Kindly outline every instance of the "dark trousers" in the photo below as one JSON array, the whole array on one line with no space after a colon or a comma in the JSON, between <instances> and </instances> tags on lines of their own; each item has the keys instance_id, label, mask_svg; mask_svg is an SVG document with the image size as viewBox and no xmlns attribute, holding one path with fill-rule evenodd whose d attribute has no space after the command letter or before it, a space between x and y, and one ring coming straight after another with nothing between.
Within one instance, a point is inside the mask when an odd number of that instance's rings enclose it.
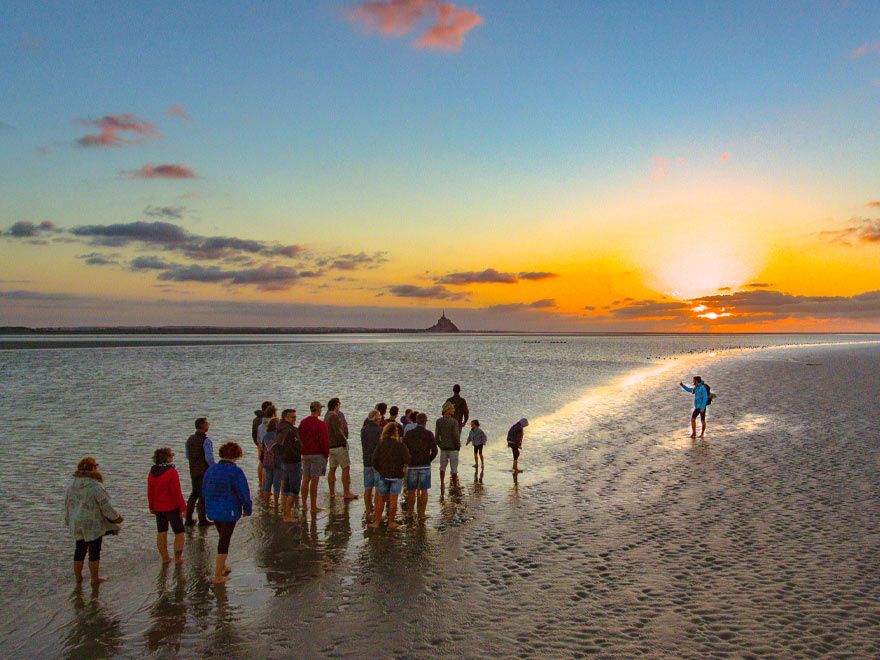
<instances>
[{"instance_id":1,"label":"dark trousers","mask_svg":"<svg viewBox=\"0 0 880 660\"><path fill-rule=\"evenodd\" d=\"M192 489L187 502L186 519L187 523L192 524L193 520L193 512L197 509L199 524L205 524L207 520L205 509L205 503L202 488L204 474L195 474L191 472Z\"/></svg>"}]
</instances>

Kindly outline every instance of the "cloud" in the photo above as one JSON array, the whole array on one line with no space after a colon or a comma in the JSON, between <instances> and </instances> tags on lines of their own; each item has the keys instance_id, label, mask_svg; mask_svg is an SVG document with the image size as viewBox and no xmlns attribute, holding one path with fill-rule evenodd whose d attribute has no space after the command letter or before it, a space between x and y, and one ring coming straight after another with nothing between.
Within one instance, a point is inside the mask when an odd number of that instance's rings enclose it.
<instances>
[{"instance_id":1,"label":"cloud","mask_svg":"<svg viewBox=\"0 0 880 660\"><path fill-rule=\"evenodd\" d=\"M183 105L179 104L174 104L167 109L166 112L167 115L176 117L188 121L192 121L192 118L188 114L186 110Z\"/></svg>"},{"instance_id":2,"label":"cloud","mask_svg":"<svg viewBox=\"0 0 880 660\"><path fill-rule=\"evenodd\" d=\"M440 285L426 287L422 287L414 285L394 285L388 287L388 291L393 295L400 297L413 298L434 299L461 300L469 297L469 294L460 292L453 292Z\"/></svg>"},{"instance_id":3,"label":"cloud","mask_svg":"<svg viewBox=\"0 0 880 660\"><path fill-rule=\"evenodd\" d=\"M179 179L186 179L197 178L197 174L190 168L182 164L161 164L157 165L147 164L141 168L136 170L125 170L120 173L129 178L151 179L154 178Z\"/></svg>"},{"instance_id":4,"label":"cloud","mask_svg":"<svg viewBox=\"0 0 880 660\"><path fill-rule=\"evenodd\" d=\"M682 301L671 301L640 300L631 302L621 307L611 309L609 313L613 319L622 320L651 320L672 319L682 316L694 306Z\"/></svg>"},{"instance_id":5,"label":"cloud","mask_svg":"<svg viewBox=\"0 0 880 660\"><path fill-rule=\"evenodd\" d=\"M456 52L461 50L465 36L469 31L484 22L483 18L474 11L462 8L452 3L441 0L368 0L349 10L348 15L352 21L360 24L368 30L377 32L389 37L399 37L410 33L421 23L431 21L429 26L414 43L414 47Z\"/></svg>"},{"instance_id":6,"label":"cloud","mask_svg":"<svg viewBox=\"0 0 880 660\"><path fill-rule=\"evenodd\" d=\"M303 276L294 269L289 267L266 264L252 269L226 270L216 266L203 266L194 264L186 266L175 266L159 274L158 279L162 281L215 283L227 283L232 286L243 285L255 285L258 289L271 291L288 289Z\"/></svg>"},{"instance_id":7,"label":"cloud","mask_svg":"<svg viewBox=\"0 0 880 660\"><path fill-rule=\"evenodd\" d=\"M719 158L720 165L721 164L725 164L730 161L730 156L731 156L729 152L724 152Z\"/></svg>"},{"instance_id":8,"label":"cloud","mask_svg":"<svg viewBox=\"0 0 880 660\"><path fill-rule=\"evenodd\" d=\"M501 283L510 284L518 282L517 277L514 273L500 272L492 268L485 269L487 270L477 272L475 271L451 273L436 279L437 284L448 284L458 286L479 283Z\"/></svg>"},{"instance_id":9,"label":"cloud","mask_svg":"<svg viewBox=\"0 0 880 660\"><path fill-rule=\"evenodd\" d=\"M76 122L85 126L98 128L100 132L96 134L88 134L75 141L82 147L120 147L124 145L137 144L159 136L159 132L154 125L131 114L111 114L98 119L81 119ZM132 139L127 139L120 136L121 133L137 136Z\"/></svg>"},{"instance_id":10,"label":"cloud","mask_svg":"<svg viewBox=\"0 0 880 660\"><path fill-rule=\"evenodd\" d=\"M160 217L176 219L182 219L183 215L186 210L183 206L172 206L156 207L149 205L142 211L146 215L152 217Z\"/></svg>"},{"instance_id":11,"label":"cloud","mask_svg":"<svg viewBox=\"0 0 880 660\"><path fill-rule=\"evenodd\" d=\"M20 221L13 224L3 235L15 238L29 238L36 237L44 233L50 233L58 231L54 224L49 221L44 221L37 224L27 221Z\"/></svg>"},{"instance_id":12,"label":"cloud","mask_svg":"<svg viewBox=\"0 0 880 660\"><path fill-rule=\"evenodd\" d=\"M146 256L136 257L130 261L130 266L132 270L162 270L171 269L176 267L179 265L164 261L156 256L148 255Z\"/></svg>"},{"instance_id":13,"label":"cloud","mask_svg":"<svg viewBox=\"0 0 880 660\"><path fill-rule=\"evenodd\" d=\"M687 160L683 158L678 158L673 161L658 155L655 155L650 158L653 163L653 169L650 177L655 180L661 179L668 175L673 167L674 166L679 167L687 165Z\"/></svg>"},{"instance_id":14,"label":"cloud","mask_svg":"<svg viewBox=\"0 0 880 660\"><path fill-rule=\"evenodd\" d=\"M774 286L770 283L758 282L751 282L747 284L747 287L752 288L761 288L765 289Z\"/></svg>"},{"instance_id":15,"label":"cloud","mask_svg":"<svg viewBox=\"0 0 880 660\"><path fill-rule=\"evenodd\" d=\"M854 59L866 56L867 55L880 53L880 40L863 44L850 53L850 57Z\"/></svg>"},{"instance_id":16,"label":"cloud","mask_svg":"<svg viewBox=\"0 0 880 660\"><path fill-rule=\"evenodd\" d=\"M83 237L95 237L97 244L119 246L133 241L170 246L178 246L183 245L191 238L180 226L160 221L151 222L137 221L130 223L122 224L77 226L70 230L71 235Z\"/></svg>"},{"instance_id":17,"label":"cloud","mask_svg":"<svg viewBox=\"0 0 880 660\"><path fill-rule=\"evenodd\" d=\"M529 303L507 303L492 305L483 309L495 312L512 313L533 310L544 310L557 307L555 299L542 299Z\"/></svg>"},{"instance_id":18,"label":"cloud","mask_svg":"<svg viewBox=\"0 0 880 660\"><path fill-rule=\"evenodd\" d=\"M519 279L528 280L540 280L558 277L557 273L538 271L532 271L530 272L519 272L518 275Z\"/></svg>"},{"instance_id":19,"label":"cloud","mask_svg":"<svg viewBox=\"0 0 880 660\"><path fill-rule=\"evenodd\" d=\"M846 245L852 245L851 240L856 240L866 243L873 243L880 242L880 219L874 219L859 217L855 217L850 222L850 226L835 230L828 230L820 232L820 235L828 240Z\"/></svg>"},{"instance_id":20,"label":"cloud","mask_svg":"<svg viewBox=\"0 0 880 660\"><path fill-rule=\"evenodd\" d=\"M875 208L880 207L880 201L871 201L866 204L867 207L871 208Z\"/></svg>"},{"instance_id":21,"label":"cloud","mask_svg":"<svg viewBox=\"0 0 880 660\"><path fill-rule=\"evenodd\" d=\"M382 264L388 262L387 253L383 251L368 254L363 251L357 254L351 253L342 254L335 257L318 259L317 265L321 267L327 267L332 269L348 271L356 270L361 267L374 267Z\"/></svg>"},{"instance_id":22,"label":"cloud","mask_svg":"<svg viewBox=\"0 0 880 660\"><path fill-rule=\"evenodd\" d=\"M442 2L440 6L439 14L435 23L415 41L414 45L419 48L424 48L457 52L461 50L464 44L464 37L471 30L484 22L483 18L474 11L457 7L450 2Z\"/></svg>"},{"instance_id":23,"label":"cloud","mask_svg":"<svg viewBox=\"0 0 880 660\"><path fill-rule=\"evenodd\" d=\"M117 265L118 261L100 253L94 252L89 254L77 255L76 258L84 260L86 264L93 265Z\"/></svg>"},{"instance_id":24,"label":"cloud","mask_svg":"<svg viewBox=\"0 0 880 660\"><path fill-rule=\"evenodd\" d=\"M79 297L73 294L57 293L48 293L25 290L15 290L13 291L0 291L0 299L23 301L63 301L76 299Z\"/></svg>"}]
</instances>

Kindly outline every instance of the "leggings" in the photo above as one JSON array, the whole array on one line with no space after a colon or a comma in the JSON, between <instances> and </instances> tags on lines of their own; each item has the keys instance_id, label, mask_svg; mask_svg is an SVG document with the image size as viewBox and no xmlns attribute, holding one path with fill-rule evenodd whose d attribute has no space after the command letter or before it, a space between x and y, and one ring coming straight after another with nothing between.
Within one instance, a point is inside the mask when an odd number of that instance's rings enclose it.
<instances>
[{"instance_id":1,"label":"leggings","mask_svg":"<svg viewBox=\"0 0 880 660\"><path fill-rule=\"evenodd\" d=\"M217 554L228 554L231 538L237 521L214 521L219 534Z\"/></svg>"},{"instance_id":2,"label":"leggings","mask_svg":"<svg viewBox=\"0 0 880 660\"><path fill-rule=\"evenodd\" d=\"M100 560L103 536L98 538L90 541L80 540L76 540L74 559L75 562L84 562L88 550L89 562L99 562Z\"/></svg>"}]
</instances>

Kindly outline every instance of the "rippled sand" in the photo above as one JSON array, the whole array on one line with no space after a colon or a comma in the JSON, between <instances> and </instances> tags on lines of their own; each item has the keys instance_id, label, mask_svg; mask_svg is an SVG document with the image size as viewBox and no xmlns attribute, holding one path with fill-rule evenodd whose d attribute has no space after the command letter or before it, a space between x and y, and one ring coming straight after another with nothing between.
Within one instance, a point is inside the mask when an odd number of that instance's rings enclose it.
<instances>
[{"instance_id":1,"label":"rippled sand","mask_svg":"<svg viewBox=\"0 0 880 660\"><path fill-rule=\"evenodd\" d=\"M213 562L216 532L188 532L187 563L178 571L140 564L128 566L105 544L111 580L97 593L76 593L29 641L18 646L14 657L152 657L539 658L880 658L880 415L877 411L880 346L874 345L781 349L702 359L695 365L678 364L636 382L596 392L550 417L536 420L527 432L521 464L526 470L514 484L502 440L492 437L483 478L463 467L463 492L440 500L436 468L427 525L371 533L364 530L362 503L333 502L316 520L288 526L261 508L235 532L231 551L232 579L225 588L213 589L207 579ZM687 425L690 399L676 384L698 368L719 396L709 411L707 442L692 442ZM73 589L60 586L64 599Z\"/></svg>"}]
</instances>

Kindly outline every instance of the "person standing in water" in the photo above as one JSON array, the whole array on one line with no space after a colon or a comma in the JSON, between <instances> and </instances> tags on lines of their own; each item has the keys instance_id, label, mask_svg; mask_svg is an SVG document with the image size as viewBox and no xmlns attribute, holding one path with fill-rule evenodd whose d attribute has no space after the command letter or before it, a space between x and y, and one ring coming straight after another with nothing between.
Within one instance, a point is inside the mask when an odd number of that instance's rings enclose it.
<instances>
[{"instance_id":1,"label":"person standing in water","mask_svg":"<svg viewBox=\"0 0 880 660\"><path fill-rule=\"evenodd\" d=\"M370 411L366 421L361 430L363 469L365 514L367 518L371 518L373 511L373 494L376 483L376 474L372 464L372 456L380 441L382 432L381 421L381 413L375 409Z\"/></svg>"},{"instance_id":2,"label":"person standing in water","mask_svg":"<svg viewBox=\"0 0 880 660\"><path fill-rule=\"evenodd\" d=\"M694 407L691 416L692 439L696 438L696 419L698 415L701 419L701 433L699 437L703 439L706 428L706 409L709 399L709 392L706 385L700 376L693 376L693 387L689 387L680 382L680 386L686 391L694 394Z\"/></svg>"},{"instance_id":3,"label":"person standing in water","mask_svg":"<svg viewBox=\"0 0 880 660\"><path fill-rule=\"evenodd\" d=\"M340 467L344 499L356 499L357 495L353 494L350 489L350 455L348 446L349 428L344 415L341 410L340 398L334 397L328 403L328 411L324 418L329 434L329 457L327 478L330 498L335 498L336 468Z\"/></svg>"},{"instance_id":4,"label":"person standing in water","mask_svg":"<svg viewBox=\"0 0 880 660\"><path fill-rule=\"evenodd\" d=\"M211 524L205 515L205 504L202 492L202 481L205 473L210 466L214 464L212 441L206 435L210 425L206 418L201 417L195 420L196 433L189 437L186 443L186 456L188 460L192 485L190 495L187 502L185 525L190 526L196 524L192 516L194 511L198 510L198 526L207 526Z\"/></svg>"},{"instance_id":5,"label":"person standing in water","mask_svg":"<svg viewBox=\"0 0 880 660\"><path fill-rule=\"evenodd\" d=\"M450 467L451 479L451 487L458 488L458 468L460 445L460 427L454 416L455 409L453 404L448 401L442 407L442 417L436 420L435 427L435 438L440 451L440 471L441 491L445 488L444 480L447 463Z\"/></svg>"},{"instance_id":6,"label":"person standing in water","mask_svg":"<svg viewBox=\"0 0 880 660\"><path fill-rule=\"evenodd\" d=\"M175 563L179 564L183 563L182 555L184 547L184 524L181 515L186 511L187 505L183 497L178 473L173 463L174 453L169 447L156 449L153 456L153 464L148 477L148 500L150 512L155 515L157 527L157 547L163 564L171 561L167 548L167 533L170 526L175 535L173 545Z\"/></svg>"},{"instance_id":7,"label":"person standing in water","mask_svg":"<svg viewBox=\"0 0 880 660\"><path fill-rule=\"evenodd\" d=\"M523 472L518 467L518 459L520 455L524 433L524 429L529 423L526 418L523 418L509 428L507 436L507 445L512 449L513 460L512 473L517 474Z\"/></svg>"},{"instance_id":8,"label":"person standing in water","mask_svg":"<svg viewBox=\"0 0 880 660\"><path fill-rule=\"evenodd\" d=\"M299 430L301 445L301 459L303 480L301 490L303 512L307 512L307 497L311 502L311 509L314 514L321 510L316 503L319 480L326 472L327 462L329 454L329 432L327 426L319 417L324 405L317 401L313 401L310 405L310 415L300 423Z\"/></svg>"},{"instance_id":9,"label":"person standing in water","mask_svg":"<svg viewBox=\"0 0 880 660\"><path fill-rule=\"evenodd\" d=\"M483 452L483 448L487 441L487 437L485 433L480 427L479 421L475 419L471 421L471 429L466 444L472 444L474 453L474 458L475 462L472 467L476 468L481 464L483 470L485 466Z\"/></svg>"},{"instance_id":10,"label":"person standing in water","mask_svg":"<svg viewBox=\"0 0 880 660\"><path fill-rule=\"evenodd\" d=\"M417 505L419 518L422 522L427 519L426 508L428 500L428 492L431 486L431 463L438 454L438 449L434 435L425 428L428 416L420 412L417 417L417 425L409 430L402 440L410 454L410 462L407 469L406 482L407 520L413 520L414 506Z\"/></svg>"},{"instance_id":11,"label":"person standing in water","mask_svg":"<svg viewBox=\"0 0 880 660\"><path fill-rule=\"evenodd\" d=\"M264 401L261 406L261 410L254 410L255 417L252 421L252 439L258 450L258 484L262 489L264 476L262 462L262 449L261 445L262 437L259 429L264 423L264 414L267 408L273 405L271 401Z\"/></svg>"},{"instance_id":12,"label":"person standing in water","mask_svg":"<svg viewBox=\"0 0 880 660\"><path fill-rule=\"evenodd\" d=\"M79 461L73 480L68 488L65 499L65 522L75 540L74 565L74 574L78 583L83 581L83 568L87 552L89 559L89 572L92 585L97 585L107 580L99 575L102 541L104 535L117 533L123 518L113 507L108 493L103 485L103 476L98 470L98 464L94 458L89 456Z\"/></svg>"},{"instance_id":13,"label":"person standing in water","mask_svg":"<svg viewBox=\"0 0 880 660\"><path fill-rule=\"evenodd\" d=\"M229 442L221 446L219 450L220 461L209 468L205 473L203 484L207 511L216 524L219 536L215 567L214 585L227 582L230 570L226 568L226 561L233 532L237 522L243 516L249 516L252 512L252 505L249 488L244 472L235 463L242 455L242 449L237 443Z\"/></svg>"},{"instance_id":14,"label":"person standing in water","mask_svg":"<svg viewBox=\"0 0 880 660\"><path fill-rule=\"evenodd\" d=\"M376 502L374 510L374 521L368 526L374 529L379 527L386 501L389 501L388 523L386 528L390 530L399 527L395 520L398 506L398 498L400 494L406 472L406 467L410 462L411 458L406 445L399 440L396 425L385 425L382 430L380 443L373 452L372 463L376 476Z\"/></svg>"},{"instance_id":15,"label":"person standing in water","mask_svg":"<svg viewBox=\"0 0 880 660\"><path fill-rule=\"evenodd\" d=\"M284 522L294 522L293 509L298 503L302 479L301 448L301 442L296 424L296 409L285 409L282 413L282 419L278 427L276 443L280 448L280 454L283 476L282 493Z\"/></svg>"},{"instance_id":16,"label":"person standing in water","mask_svg":"<svg viewBox=\"0 0 880 660\"><path fill-rule=\"evenodd\" d=\"M469 410L466 400L460 396L461 387L458 383L453 386L453 396L447 399L447 403L453 404L454 408L453 418L459 423L459 433L469 419Z\"/></svg>"}]
</instances>

